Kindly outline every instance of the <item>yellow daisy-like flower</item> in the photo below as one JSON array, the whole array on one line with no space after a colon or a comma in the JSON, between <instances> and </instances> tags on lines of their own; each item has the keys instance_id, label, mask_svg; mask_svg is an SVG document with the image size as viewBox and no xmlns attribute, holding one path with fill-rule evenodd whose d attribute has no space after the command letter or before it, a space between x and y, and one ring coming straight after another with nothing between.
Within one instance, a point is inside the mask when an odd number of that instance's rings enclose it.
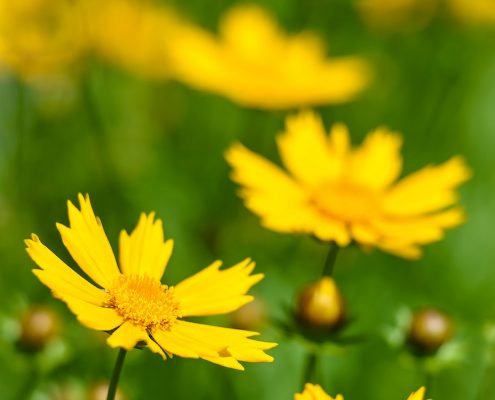
<instances>
[{"instance_id":1,"label":"yellow daisy-like flower","mask_svg":"<svg viewBox=\"0 0 495 400\"><path fill-rule=\"evenodd\" d=\"M171 39L171 25L176 26L176 19L172 11L165 7L160 7L149 2L143 2L132 0L107 0L103 2L99 0L81 0L86 12L90 36L93 48L99 56L131 72L151 78L160 79L169 77L167 49L166 43Z\"/></svg>"},{"instance_id":2,"label":"yellow daisy-like flower","mask_svg":"<svg viewBox=\"0 0 495 400\"><path fill-rule=\"evenodd\" d=\"M338 395L334 398L330 396L322 389L320 385L316 385L307 383L302 393L295 394L294 400L344 400L343 395Z\"/></svg>"},{"instance_id":3,"label":"yellow daisy-like flower","mask_svg":"<svg viewBox=\"0 0 495 400\"><path fill-rule=\"evenodd\" d=\"M287 118L285 132L278 137L277 143L282 160L290 173L285 172L267 160L252 152L240 144L235 144L228 150L226 157L233 169L232 179L242 186L241 196L250 210L261 217L263 226L279 232L311 234L324 241L334 241L342 247L354 241L368 247L376 247L409 259L421 256L421 245L437 241L443 237L444 230L460 224L464 219L463 210L457 205L457 187L472 175L461 157L457 156L438 166L428 166L400 180L402 161L400 154L401 136L382 127L369 134L359 148L351 148L349 134L346 127L341 124L334 125L328 137L319 117L312 112L306 111Z\"/></svg>"},{"instance_id":4,"label":"yellow daisy-like flower","mask_svg":"<svg viewBox=\"0 0 495 400\"><path fill-rule=\"evenodd\" d=\"M334 398L328 395L321 387L322 386L306 383L303 393L299 394L295 394L294 400L344 400L343 395L338 395ZM424 400L425 388L421 387L418 391L414 392L409 396L407 400Z\"/></svg>"},{"instance_id":5,"label":"yellow daisy-like flower","mask_svg":"<svg viewBox=\"0 0 495 400\"><path fill-rule=\"evenodd\" d=\"M224 328L185 321L184 317L224 314L235 310L254 299L246 294L250 287L262 279L262 274L251 275L255 263L247 259L228 269L220 270L221 261L216 261L205 269L173 287L162 284L161 279L172 252L173 241L164 239L161 219L154 220L154 214L142 214L136 227L132 233L121 231L119 243L120 256L118 265L100 220L94 214L88 196L79 195L80 210L68 201L69 227L57 223L64 245L83 271L95 284L89 282L69 267L44 245L35 234L26 243L28 253L40 268L33 271L40 281L50 288L55 296L65 302L83 325L96 330L112 331L107 341L110 346L131 349L138 343L145 343L150 349L163 357L175 355L192 358L200 358L226 367L243 370L239 361L256 362L270 362L274 359L263 352L277 344L250 339L256 332Z\"/></svg>"},{"instance_id":6,"label":"yellow daisy-like flower","mask_svg":"<svg viewBox=\"0 0 495 400\"><path fill-rule=\"evenodd\" d=\"M25 78L57 73L71 65L84 53L87 47L83 16L78 2L62 0L0 0L0 63Z\"/></svg>"},{"instance_id":7,"label":"yellow daisy-like flower","mask_svg":"<svg viewBox=\"0 0 495 400\"><path fill-rule=\"evenodd\" d=\"M171 67L176 78L194 87L222 95L241 105L265 109L282 109L306 105L347 102L356 96L369 82L369 67L363 60L357 57L326 58L322 41L311 33L307 32L291 35L284 33L269 14L260 6L244 4L229 10L220 21L218 37L201 28L184 22L177 30L170 41L170 53Z\"/></svg>"}]
</instances>

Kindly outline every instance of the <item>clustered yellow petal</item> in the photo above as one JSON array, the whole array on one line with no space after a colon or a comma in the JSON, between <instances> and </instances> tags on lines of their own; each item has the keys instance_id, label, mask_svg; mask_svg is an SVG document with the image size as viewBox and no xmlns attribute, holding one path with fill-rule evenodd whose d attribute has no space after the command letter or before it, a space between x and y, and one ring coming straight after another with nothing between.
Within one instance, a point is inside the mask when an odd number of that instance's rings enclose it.
<instances>
[{"instance_id":1,"label":"clustered yellow petal","mask_svg":"<svg viewBox=\"0 0 495 400\"><path fill-rule=\"evenodd\" d=\"M299 394L295 394L294 400L344 400L343 395L338 395L334 398L330 396L318 385L307 383L305 387L303 392ZM425 387L421 387L420 389L410 395L407 400L423 400L425 392Z\"/></svg>"},{"instance_id":2,"label":"clustered yellow petal","mask_svg":"<svg viewBox=\"0 0 495 400\"><path fill-rule=\"evenodd\" d=\"M171 67L176 78L194 87L222 95L242 105L266 109L281 109L299 106L318 104L341 103L352 99L368 84L370 72L368 64L356 56L326 59L323 42L310 32L289 35L282 31L271 16L261 6L244 4L235 7L227 12L220 21L218 36L190 23L184 22L173 34L173 40L169 41L170 49Z\"/></svg>"},{"instance_id":3,"label":"clustered yellow petal","mask_svg":"<svg viewBox=\"0 0 495 400\"><path fill-rule=\"evenodd\" d=\"M56 224L65 246L80 268L94 283L88 281L69 267L44 245L35 234L26 241L27 252L40 268L32 270L39 280L50 288L55 296L64 301L82 324L92 329L111 332L107 341L110 346L130 349L141 342L164 358L175 354L182 357L199 358L230 368L243 369L239 361L256 362L270 362L274 359L264 352L277 344L250 339L256 332L224 328L185 321L184 317L224 314L235 310L254 299L247 292L252 286L263 278L262 274L251 274L255 265L249 258L227 269L220 270L221 262L217 262L173 287L162 284L161 279L172 252L173 241L164 239L161 219L155 220L154 214L142 214L136 227L130 235L123 230L120 236L120 259L118 265L100 220L95 216L88 196L79 195L80 209L68 201L69 225Z\"/></svg>"},{"instance_id":4,"label":"clustered yellow petal","mask_svg":"<svg viewBox=\"0 0 495 400\"><path fill-rule=\"evenodd\" d=\"M260 216L265 227L280 232L310 234L324 241L333 241L344 247L354 241L368 247L375 247L406 258L417 258L422 254L421 245L441 240L446 229L456 226L464 221L464 213L461 207L456 205L458 199L457 188L472 175L461 157L457 156L440 165L430 165L399 180L402 169L400 150L402 142L400 135L385 128L379 128L369 134L360 147L352 148L346 125L334 124L328 137L320 117L310 111L304 111L287 118L285 131L276 139L280 155L288 173L240 144L233 145L225 155L233 170L231 178L242 186L240 194L249 210Z\"/></svg>"}]
</instances>

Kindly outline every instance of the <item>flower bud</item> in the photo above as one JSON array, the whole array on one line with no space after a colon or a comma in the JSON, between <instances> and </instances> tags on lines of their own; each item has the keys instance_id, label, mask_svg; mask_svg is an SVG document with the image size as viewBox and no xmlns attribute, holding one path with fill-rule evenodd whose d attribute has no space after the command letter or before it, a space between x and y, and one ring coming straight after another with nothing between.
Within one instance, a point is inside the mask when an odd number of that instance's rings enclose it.
<instances>
[{"instance_id":1,"label":"flower bud","mask_svg":"<svg viewBox=\"0 0 495 400\"><path fill-rule=\"evenodd\" d=\"M19 341L21 347L26 350L35 352L39 351L59 334L60 328L60 323L58 315L49 308L41 306L36 306L27 310L27 311L23 316L20 323L21 331Z\"/></svg>"},{"instance_id":2,"label":"flower bud","mask_svg":"<svg viewBox=\"0 0 495 400\"><path fill-rule=\"evenodd\" d=\"M323 277L318 281L303 288L298 297L296 312L298 318L307 326L312 328L325 329L331 330L339 326L344 321L344 304L342 296L333 279L329 277Z\"/></svg>"},{"instance_id":3,"label":"flower bud","mask_svg":"<svg viewBox=\"0 0 495 400\"><path fill-rule=\"evenodd\" d=\"M106 400L108 392L109 386L109 382L103 381L95 384L91 386L87 394L86 400ZM117 389L115 396L115 400L125 400L126 398L120 388Z\"/></svg>"},{"instance_id":4,"label":"flower bud","mask_svg":"<svg viewBox=\"0 0 495 400\"><path fill-rule=\"evenodd\" d=\"M409 340L420 352L431 353L435 352L453 336L453 327L451 321L447 315L433 308L425 308L414 313L409 333Z\"/></svg>"},{"instance_id":5,"label":"flower bud","mask_svg":"<svg viewBox=\"0 0 495 400\"><path fill-rule=\"evenodd\" d=\"M266 314L266 307L265 303L257 298L254 299L254 300L235 311L231 316L231 323L233 328L247 330L256 331L260 329L266 322L267 317Z\"/></svg>"}]
</instances>

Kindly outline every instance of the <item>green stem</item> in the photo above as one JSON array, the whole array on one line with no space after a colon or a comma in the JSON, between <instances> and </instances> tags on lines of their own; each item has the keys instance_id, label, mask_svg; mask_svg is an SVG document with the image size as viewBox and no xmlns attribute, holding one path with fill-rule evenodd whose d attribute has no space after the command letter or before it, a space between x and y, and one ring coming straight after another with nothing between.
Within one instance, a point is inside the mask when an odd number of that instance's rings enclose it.
<instances>
[{"instance_id":1,"label":"green stem","mask_svg":"<svg viewBox=\"0 0 495 400\"><path fill-rule=\"evenodd\" d=\"M121 348L119 351L113 372L107 395L107 400L114 400L118 385L120 375L127 351Z\"/></svg>"},{"instance_id":2,"label":"green stem","mask_svg":"<svg viewBox=\"0 0 495 400\"><path fill-rule=\"evenodd\" d=\"M316 383L317 376L317 363L318 359L316 350L314 349L308 354L305 368L304 373L304 377L303 386L307 383Z\"/></svg>"},{"instance_id":3,"label":"green stem","mask_svg":"<svg viewBox=\"0 0 495 400\"><path fill-rule=\"evenodd\" d=\"M328 253L326 258L324 264L322 272L322 276L332 276L337 257L339 250L339 246L334 242L330 242L330 245Z\"/></svg>"}]
</instances>

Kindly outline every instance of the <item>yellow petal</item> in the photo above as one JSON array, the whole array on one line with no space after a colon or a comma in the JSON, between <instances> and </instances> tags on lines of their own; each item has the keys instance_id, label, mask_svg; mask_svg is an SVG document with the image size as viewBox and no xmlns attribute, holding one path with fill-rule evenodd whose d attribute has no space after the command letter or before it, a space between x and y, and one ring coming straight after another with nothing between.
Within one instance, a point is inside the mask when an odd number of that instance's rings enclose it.
<instances>
[{"instance_id":1,"label":"yellow petal","mask_svg":"<svg viewBox=\"0 0 495 400\"><path fill-rule=\"evenodd\" d=\"M455 189L461 184L470 178L471 172L461 157L457 156L442 164L437 166L428 166L412 174L398 182L395 186L391 188L384 199L383 210L386 214L400 216L416 215L439 210L452 205L457 199L457 195Z\"/></svg>"},{"instance_id":2,"label":"yellow petal","mask_svg":"<svg viewBox=\"0 0 495 400\"><path fill-rule=\"evenodd\" d=\"M415 392L414 392L409 396L407 400L423 400L425 395L426 389L425 387L422 387Z\"/></svg>"},{"instance_id":3,"label":"yellow petal","mask_svg":"<svg viewBox=\"0 0 495 400\"><path fill-rule=\"evenodd\" d=\"M118 347L123 348L127 350L134 348L137 343L141 341L148 342L149 336L143 328L135 326L129 322L125 322L118 328L108 337L107 342L111 347Z\"/></svg>"},{"instance_id":4,"label":"yellow petal","mask_svg":"<svg viewBox=\"0 0 495 400\"><path fill-rule=\"evenodd\" d=\"M31 239L25 241L27 247L26 250L35 263L42 269L40 270L33 270L36 276L47 286L52 290L57 297L64 297L69 296L76 297L84 301L97 305L103 304L107 297L104 291L95 287L70 268L43 244L36 235L33 234Z\"/></svg>"},{"instance_id":5,"label":"yellow petal","mask_svg":"<svg viewBox=\"0 0 495 400\"><path fill-rule=\"evenodd\" d=\"M64 300L70 309L77 317L80 322L87 327L92 329L106 331L112 330L123 323L123 318L116 313L115 309L106 307L101 307L85 302L73 297L65 297Z\"/></svg>"},{"instance_id":6,"label":"yellow petal","mask_svg":"<svg viewBox=\"0 0 495 400\"><path fill-rule=\"evenodd\" d=\"M284 164L291 173L297 180L306 184L312 187L318 186L328 181L337 179L340 170L338 160L331 157L327 147L327 138L324 126L320 118L313 111L304 111L296 115L288 117L286 121L286 131L281 135L277 139L280 154Z\"/></svg>"},{"instance_id":7,"label":"yellow petal","mask_svg":"<svg viewBox=\"0 0 495 400\"><path fill-rule=\"evenodd\" d=\"M215 315L227 313L236 310L254 298L245 295L252 286L263 278L263 274L250 275L256 264L249 259L247 259L230 268L223 270L219 270L221 262L217 261L198 273L183 281L174 287L174 296L179 301L182 316L194 316Z\"/></svg>"},{"instance_id":8,"label":"yellow petal","mask_svg":"<svg viewBox=\"0 0 495 400\"><path fill-rule=\"evenodd\" d=\"M143 212L140 217L139 221L136 227L129 236L125 230L121 232L119 245L120 247L120 264L123 274L128 275L147 275L160 281L172 253L173 247L173 240L164 241L162 222L159 218L154 222L154 213L150 213L147 217Z\"/></svg>"},{"instance_id":9,"label":"yellow petal","mask_svg":"<svg viewBox=\"0 0 495 400\"><path fill-rule=\"evenodd\" d=\"M402 158L400 154L400 150L402 143L400 135L392 132L385 128L379 128L367 136L362 146L357 149L353 152L350 164L350 170L347 172L349 181L358 186L378 190L385 189L393 183L400 175L402 168Z\"/></svg>"},{"instance_id":10,"label":"yellow petal","mask_svg":"<svg viewBox=\"0 0 495 400\"><path fill-rule=\"evenodd\" d=\"M162 331L158 330L152 334L153 339L156 341L165 352L187 358L199 358L198 354L190 348L188 342L182 340L174 335L168 331Z\"/></svg>"},{"instance_id":11,"label":"yellow petal","mask_svg":"<svg viewBox=\"0 0 495 400\"><path fill-rule=\"evenodd\" d=\"M80 205L80 210L75 207L69 200L68 207L70 228L57 223L57 227L62 237L64 244L74 259L85 273L97 283L107 289L111 284L120 274L112 249L103 228L100 220L95 216L90 203L89 196L83 197L80 193L78 197Z\"/></svg>"},{"instance_id":12,"label":"yellow petal","mask_svg":"<svg viewBox=\"0 0 495 400\"><path fill-rule=\"evenodd\" d=\"M212 357L211 352L216 352L218 357L232 357L239 361L256 362L271 362L273 358L262 352L277 345L275 343L265 342L249 339L249 337L257 334L252 332L213 326L189 322L180 320L174 325L172 330L175 334L192 342L197 342L196 348L200 357L203 358ZM204 353L206 348L209 353Z\"/></svg>"},{"instance_id":13,"label":"yellow petal","mask_svg":"<svg viewBox=\"0 0 495 400\"><path fill-rule=\"evenodd\" d=\"M307 383L305 386L304 391L300 394L296 394L294 397L295 400L333 400L335 399L330 396L318 385ZM344 400L342 396L338 395L335 400Z\"/></svg>"}]
</instances>

